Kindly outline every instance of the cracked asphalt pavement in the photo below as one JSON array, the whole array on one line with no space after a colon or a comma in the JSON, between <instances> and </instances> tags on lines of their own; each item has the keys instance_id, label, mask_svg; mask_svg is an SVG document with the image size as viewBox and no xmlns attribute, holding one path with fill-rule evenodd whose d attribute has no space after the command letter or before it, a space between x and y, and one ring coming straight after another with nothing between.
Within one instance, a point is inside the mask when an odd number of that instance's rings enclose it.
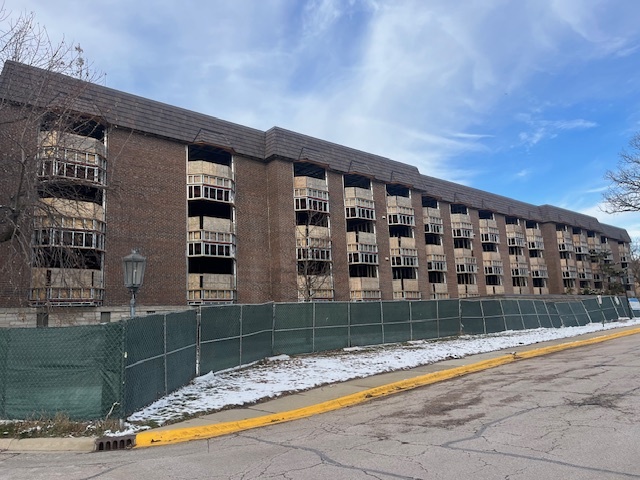
<instances>
[{"instance_id":1,"label":"cracked asphalt pavement","mask_svg":"<svg viewBox=\"0 0 640 480\"><path fill-rule=\"evenodd\" d=\"M518 480L548 478L577 479L640 479L640 334L522 361L313 417L216 438L169 446L96 453L0 453L0 478L23 479L222 479L305 479L499 479Z\"/></svg>"}]
</instances>

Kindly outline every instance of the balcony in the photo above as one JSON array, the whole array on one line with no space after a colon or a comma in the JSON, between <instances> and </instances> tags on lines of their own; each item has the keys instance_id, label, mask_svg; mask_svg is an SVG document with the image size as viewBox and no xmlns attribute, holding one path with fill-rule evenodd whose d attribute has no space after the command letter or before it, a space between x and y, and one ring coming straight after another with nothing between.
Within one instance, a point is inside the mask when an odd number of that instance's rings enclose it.
<instances>
[{"instance_id":1,"label":"balcony","mask_svg":"<svg viewBox=\"0 0 640 480\"><path fill-rule=\"evenodd\" d=\"M445 255L444 246L442 245L426 244L426 251L427 255Z\"/></svg>"},{"instance_id":2,"label":"balcony","mask_svg":"<svg viewBox=\"0 0 640 480\"><path fill-rule=\"evenodd\" d=\"M487 295L504 295L505 293L505 289L503 285L487 285L486 287Z\"/></svg>"},{"instance_id":3,"label":"balcony","mask_svg":"<svg viewBox=\"0 0 640 480\"><path fill-rule=\"evenodd\" d=\"M393 292L393 299L404 300L416 300L421 298L421 296L418 285L418 279L394 279L392 284Z\"/></svg>"},{"instance_id":4,"label":"balcony","mask_svg":"<svg viewBox=\"0 0 640 480\"><path fill-rule=\"evenodd\" d=\"M219 302L226 303L235 301L236 296L235 287L235 275L229 274L188 274L188 304L194 304L217 303Z\"/></svg>"},{"instance_id":5,"label":"balcony","mask_svg":"<svg viewBox=\"0 0 640 480\"><path fill-rule=\"evenodd\" d=\"M447 267L446 256L437 254L431 254L427 256L427 271L434 271L447 272Z\"/></svg>"},{"instance_id":6,"label":"balcony","mask_svg":"<svg viewBox=\"0 0 640 480\"><path fill-rule=\"evenodd\" d=\"M357 278L349 278L350 298L353 301L380 300L381 296L378 278L372 278L359 277Z\"/></svg>"},{"instance_id":7,"label":"balcony","mask_svg":"<svg viewBox=\"0 0 640 480\"><path fill-rule=\"evenodd\" d=\"M31 286L29 296L29 303L31 307L42 306L101 306L104 298L104 287L103 274L101 270L50 268L33 268L31 272Z\"/></svg>"},{"instance_id":8,"label":"balcony","mask_svg":"<svg viewBox=\"0 0 640 480\"><path fill-rule=\"evenodd\" d=\"M211 217L190 217L188 220L188 257L212 257L235 258L236 250L236 237L233 231L233 224L231 220L227 219Z\"/></svg>"},{"instance_id":9,"label":"balcony","mask_svg":"<svg viewBox=\"0 0 640 480\"><path fill-rule=\"evenodd\" d=\"M478 297L479 295L478 284L460 284L456 287L458 287L458 297L463 298Z\"/></svg>"},{"instance_id":10,"label":"balcony","mask_svg":"<svg viewBox=\"0 0 640 480\"><path fill-rule=\"evenodd\" d=\"M297 279L298 289L298 301L321 300L332 300L334 295L333 286L333 278L331 274L323 275L298 275Z\"/></svg>"},{"instance_id":11,"label":"balcony","mask_svg":"<svg viewBox=\"0 0 640 480\"><path fill-rule=\"evenodd\" d=\"M455 257L456 273L477 273L477 261L475 257L469 256L464 257Z\"/></svg>"},{"instance_id":12,"label":"balcony","mask_svg":"<svg viewBox=\"0 0 640 480\"><path fill-rule=\"evenodd\" d=\"M430 288L431 286L431 299L449 299L448 287L446 283L431 283Z\"/></svg>"}]
</instances>

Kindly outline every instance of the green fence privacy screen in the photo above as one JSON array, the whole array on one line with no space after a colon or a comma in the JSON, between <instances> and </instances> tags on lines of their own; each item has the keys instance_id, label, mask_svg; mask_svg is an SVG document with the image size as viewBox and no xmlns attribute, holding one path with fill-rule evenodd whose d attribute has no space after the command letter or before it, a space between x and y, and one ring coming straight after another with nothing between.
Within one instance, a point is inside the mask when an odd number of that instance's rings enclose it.
<instances>
[{"instance_id":1,"label":"green fence privacy screen","mask_svg":"<svg viewBox=\"0 0 640 480\"><path fill-rule=\"evenodd\" d=\"M76 420L104 418L108 415L122 418L189 383L196 375L246 365L272 355L322 352L346 347L444 338L462 334L475 335L536 328L557 328L609 322L633 315L625 297L585 297L568 299L493 298L416 301L350 302L325 302L249 305L223 305L199 308L181 312L135 318L120 322L100 325L34 329L0 329L0 418L17 419L54 415L61 412Z\"/></svg>"}]
</instances>

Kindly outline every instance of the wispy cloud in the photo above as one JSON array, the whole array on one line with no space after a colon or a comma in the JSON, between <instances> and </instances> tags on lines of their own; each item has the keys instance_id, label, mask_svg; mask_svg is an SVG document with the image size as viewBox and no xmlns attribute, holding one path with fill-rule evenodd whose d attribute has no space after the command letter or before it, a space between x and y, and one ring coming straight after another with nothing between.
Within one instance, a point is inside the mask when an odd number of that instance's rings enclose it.
<instances>
[{"instance_id":1,"label":"wispy cloud","mask_svg":"<svg viewBox=\"0 0 640 480\"><path fill-rule=\"evenodd\" d=\"M561 131L578 130L590 129L599 126L596 122L583 119L561 120L551 120L533 119L530 115L524 114L517 116L530 126L532 130L519 132L519 138L521 142L529 146L533 146L544 140L556 138Z\"/></svg>"}]
</instances>

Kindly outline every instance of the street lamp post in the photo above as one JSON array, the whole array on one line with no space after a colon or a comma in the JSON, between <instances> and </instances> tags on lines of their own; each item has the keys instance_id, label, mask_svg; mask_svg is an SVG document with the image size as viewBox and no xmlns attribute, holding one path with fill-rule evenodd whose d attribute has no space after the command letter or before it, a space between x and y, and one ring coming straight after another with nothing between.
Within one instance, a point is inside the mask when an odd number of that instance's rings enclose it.
<instances>
[{"instance_id":1,"label":"street lamp post","mask_svg":"<svg viewBox=\"0 0 640 480\"><path fill-rule=\"evenodd\" d=\"M133 249L131 253L123 258L124 284L131 294L130 307L130 316L135 317L136 294L143 282L146 265L146 258Z\"/></svg>"}]
</instances>

